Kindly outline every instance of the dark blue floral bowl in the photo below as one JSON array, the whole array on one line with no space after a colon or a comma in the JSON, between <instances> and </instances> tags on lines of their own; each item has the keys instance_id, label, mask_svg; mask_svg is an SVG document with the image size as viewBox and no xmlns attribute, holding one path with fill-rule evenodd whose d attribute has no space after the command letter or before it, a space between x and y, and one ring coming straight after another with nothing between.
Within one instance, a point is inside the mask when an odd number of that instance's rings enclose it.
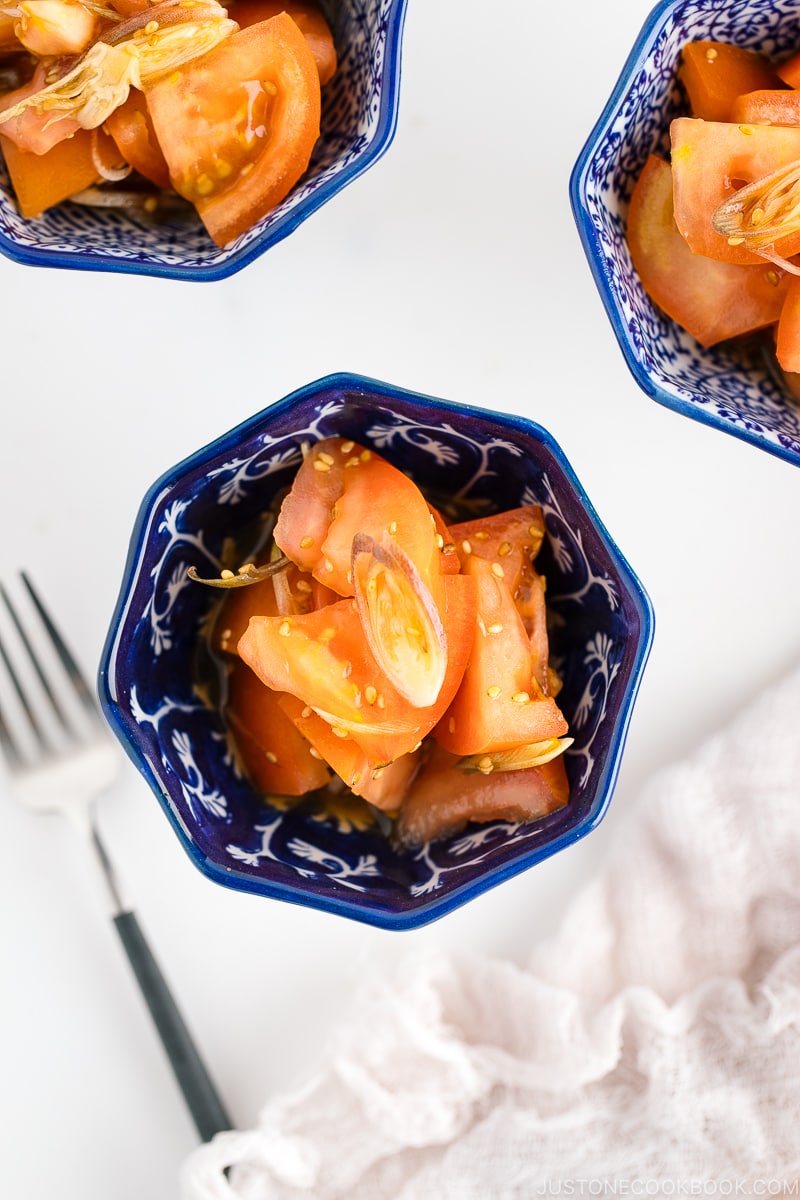
<instances>
[{"instance_id":1,"label":"dark blue floral bowl","mask_svg":"<svg viewBox=\"0 0 800 1200\"><path fill-rule=\"evenodd\" d=\"M322 0L333 30L339 61L336 76L323 88L320 136L307 171L285 200L247 232L223 249L215 246L196 216L151 219L118 209L88 207L64 202L33 220L20 217L5 166L0 155L0 251L10 259L29 265L139 274L209 282L232 276L292 232L297 226L371 166L389 147L396 129L399 93L401 48L406 0Z\"/></svg>"},{"instance_id":2,"label":"dark blue floral bowl","mask_svg":"<svg viewBox=\"0 0 800 1200\"><path fill-rule=\"evenodd\" d=\"M363 377L342 374L326 377L281 400L168 471L148 491L138 515L117 607L110 626L99 673L100 698L111 726L156 795L181 842L197 866L211 878L230 887L311 906L387 928L413 928L444 914L490 887L566 847L592 830L604 815L614 789L632 708L651 644L654 620L646 593L599 520L559 447L545 431L529 421L421 396ZM301 460L301 445L335 434L370 445L409 475L430 495L454 498L464 515L498 511L531 502L543 505L548 536L537 560L547 576L553 660L565 682L559 700L575 739L566 759L572 795L567 806L534 824L491 823L415 850L398 850L361 807L350 801L321 813L300 805L266 803L237 772L218 713L198 695L198 648L218 593L187 580L187 568L194 565L200 575L217 574L231 533L259 521L273 499L289 484Z\"/></svg>"},{"instance_id":3,"label":"dark blue floral bowl","mask_svg":"<svg viewBox=\"0 0 800 1200\"><path fill-rule=\"evenodd\" d=\"M602 115L580 153L570 179L570 199L586 256L627 364L643 391L661 404L738 437L800 466L800 407L762 353L737 352L728 344L706 350L652 304L634 270L626 243L626 217L633 186L650 152L669 157L669 121L687 111L686 99L676 76L681 51L686 42L706 39L728 42L758 50L772 57L785 56L800 45L800 6L793 0L669 0L656 6L642 29Z\"/></svg>"}]
</instances>

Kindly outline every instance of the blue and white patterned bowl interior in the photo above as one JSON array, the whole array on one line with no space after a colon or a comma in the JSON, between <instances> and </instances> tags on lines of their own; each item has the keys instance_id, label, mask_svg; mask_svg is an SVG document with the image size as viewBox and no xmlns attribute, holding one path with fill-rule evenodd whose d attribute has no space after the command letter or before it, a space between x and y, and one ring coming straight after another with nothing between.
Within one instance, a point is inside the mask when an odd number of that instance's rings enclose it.
<instances>
[{"instance_id":1,"label":"blue and white patterned bowl interior","mask_svg":"<svg viewBox=\"0 0 800 1200\"><path fill-rule=\"evenodd\" d=\"M184 279L213 280L231 276L288 234L330 198L361 174L388 148L396 128L402 30L407 0L322 0L334 32L339 62L337 73L323 90L321 134L306 175L278 207L226 248L216 248L195 215L154 220L112 209L89 208L69 203L60 204L33 221L19 216L4 164L0 155L0 252L17 261L37 265L135 273Z\"/></svg>"},{"instance_id":2,"label":"blue and white patterned bowl interior","mask_svg":"<svg viewBox=\"0 0 800 1200\"><path fill-rule=\"evenodd\" d=\"M507 876L524 869L588 832L602 817L613 789L630 713L653 634L648 597L600 523L558 447L545 432L528 422L433 400L355 376L338 375L316 382L257 416L179 466L156 483L143 502L117 610L111 626L100 672L100 693L111 724L156 793L187 850L204 872L230 886L307 904L387 927L411 927L438 916ZM346 436L371 446L413 477L435 503L453 502L462 516L540 502L546 515L547 539L540 558L547 576L554 659L566 682L560 699L576 742L567 756L572 798L568 807L533 825L491 824L412 852L395 849L358 801L320 812L303 804L265 803L237 773L219 717L195 692L198 641L218 594L187 580L187 567L195 565L201 575L217 573L231 532L257 524L275 496L289 484L301 459L301 444L332 435Z\"/></svg>"},{"instance_id":3,"label":"blue and white patterned bowl interior","mask_svg":"<svg viewBox=\"0 0 800 1200\"><path fill-rule=\"evenodd\" d=\"M735 352L730 346L705 349L656 308L648 298L632 266L625 238L626 215L633 186L649 153L669 154L668 128L672 118L686 112L686 101L676 77L682 47L689 41L708 39L739 44L778 58L800 48L800 8L794 0L735 0L721 5L718 0L673 0L654 9L629 57L606 108L578 158L570 183L572 206L589 263L626 361L643 390L662 404L742 438L800 466L800 409L760 353Z\"/></svg>"}]
</instances>

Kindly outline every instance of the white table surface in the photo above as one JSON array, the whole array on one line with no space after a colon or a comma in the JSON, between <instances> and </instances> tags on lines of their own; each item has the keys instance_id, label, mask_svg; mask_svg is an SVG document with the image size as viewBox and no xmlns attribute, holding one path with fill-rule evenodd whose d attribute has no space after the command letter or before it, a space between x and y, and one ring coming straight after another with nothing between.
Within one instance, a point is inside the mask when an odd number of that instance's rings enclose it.
<instances>
[{"instance_id":1,"label":"white table surface","mask_svg":"<svg viewBox=\"0 0 800 1200\"><path fill-rule=\"evenodd\" d=\"M534 0L509 0L496 8L475 1L409 0L399 121L395 142L382 160L266 256L227 282L208 285L33 269L0 260L5 429L0 444L3 575L28 567L89 674L94 673L112 611L138 502L161 471L288 391L334 370L351 370L456 401L511 410L538 420L559 440L608 529L645 584L657 613L656 634L613 803L604 823L585 841L418 932L389 933L298 907L229 891L205 879L184 854L154 798L126 758L119 787L102 802L101 828L139 915L238 1126L250 1127L268 1094L297 1085L315 1068L331 1030L345 1017L362 975L424 945L442 953L467 946L524 963L534 942L553 933L570 898L602 860L651 773L689 751L799 657L800 562L794 532L800 507L800 471L769 454L661 407L642 395L622 359L581 250L566 194L570 168L605 101L650 5L648 0L581 0L544 17ZM0 783L0 1063L0 1191L21 1200L169 1200L196 1136L71 828L18 810Z\"/></svg>"}]
</instances>

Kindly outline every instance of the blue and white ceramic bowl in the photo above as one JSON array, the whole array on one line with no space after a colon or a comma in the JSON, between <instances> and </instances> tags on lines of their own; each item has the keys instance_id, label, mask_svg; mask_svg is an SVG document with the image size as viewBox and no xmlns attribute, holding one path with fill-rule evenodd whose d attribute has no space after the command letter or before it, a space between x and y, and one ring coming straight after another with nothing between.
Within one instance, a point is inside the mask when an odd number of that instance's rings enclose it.
<instances>
[{"instance_id":1,"label":"blue and white ceramic bowl","mask_svg":"<svg viewBox=\"0 0 800 1200\"><path fill-rule=\"evenodd\" d=\"M653 618L645 592L599 520L559 447L545 431L528 421L429 398L357 376L333 375L311 384L270 407L168 471L148 490L136 522L121 590L103 654L99 678L101 698L109 722L159 800L175 832L197 866L215 881L235 888L308 905L388 928L413 928L443 914L586 835L603 817L614 789L631 711L652 640ZM429 495L454 497L465 516L540 502L545 512L547 535L540 559L547 577L554 660L565 681L559 699L575 740L567 759L572 798L565 808L532 825L491 823L413 851L397 851L377 825L364 820L365 806L313 814L303 804L277 807L264 801L237 773L218 713L204 704L196 691L198 649L205 620L219 593L186 580L191 564L203 575L218 573L226 541L234 531L257 521L292 478L301 460L301 445L335 434L369 445L411 476Z\"/></svg>"},{"instance_id":2,"label":"blue and white ceramic bowl","mask_svg":"<svg viewBox=\"0 0 800 1200\"><path fill-rule=\"evenodd\" d=\"M224 249L215 246L196 217L192 215L154 220L113 209L89 208L67 202L54 207L35 220L26 220L18 214L7 172L0 154L0 251L13 260L32 265L139 274L188 280L217 280L233 275L291 233L298 225L371 166L388 149L396 129L399 92L401 47L406 0L322 0L333 30L339 61L336 76L323 88L320 137L307 172L287 198L257 224Z\"/></svg>"},{"instance_id":3,"label":"blue and white ceramic bowl","mask_svg":"<svg viewBox=\"0 0 800 1200\"><path fill-rule=\"evenodd\" d=\"M793 0L669 0L656 6L642 29L604 111L581 152L570 179L570 198L585 252L623 354L640 387L653 399L683 414L737 436L800 466L800 408L762 356L736 356L725 345L705 350L652 304L632 267L625 234L628 205L633 185L651 151L668 157L670 119L687 111L686 100L676 76L681 50L687 42L706 39L728 42L758 50L772 57L785 56L800 46L800 6Z\"/></svg>"}]
</instances>

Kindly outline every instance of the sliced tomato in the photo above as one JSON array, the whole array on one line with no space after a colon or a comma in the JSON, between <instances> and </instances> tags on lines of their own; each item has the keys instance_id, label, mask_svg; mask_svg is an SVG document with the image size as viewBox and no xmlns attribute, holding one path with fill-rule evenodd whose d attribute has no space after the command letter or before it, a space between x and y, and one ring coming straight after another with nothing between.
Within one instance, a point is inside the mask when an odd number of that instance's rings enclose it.
<instances>
[{"instance_id":1,"label":"sliced tomato","mask_svg":"<svg viewBox=\"0 0 800 1200\"><path fill-rule=\"evenodd\" d=\"M791 88L796 88L800 87L800 52L794 54L782 62L775 65L774 69L779 78Z\"/></svg>"},{"instance_id":2,"label":"sliced tomato","mask_svg":"<svg viewBox=\"0 0 800 1200\"><path fill-rule=\"evenodd\" d=\"M158 142L168 163L172 187L194 205L213 240L222 247L238 237L285 198L304 173L319 135L320 87L316 65L308 43L292 19L284 13L235 33L210 51L146 87L147 103Z\"/></svg>"},{"instance_id":3,"label":"sliced tomato","mask_svg":"<svg viewBox=\"0 0 800 1200\"><path fill-rule=\"evenodd\" d=\"M563 736L567 731L567 723L552 697L544 695L534 676L530 641L512 595L497 564L471 555L466 565L467 577L475 579L477 586L477 613L469 661L456 696L434 731L435 740L451 752L460 755L484 754Z\"/></svg>"},{"instance_id":4,"label":"sliced tomato","mask_svg":"<svg viewBox=\"0 0 800 1200\"><path fill-rule=\"evenodd\" d=\"M375 765L370 756L353 737L342 737L342 730L336 730L308 706L292 695L284 695L280 702L283 709L314 749L352 791L383 811L394 814L398 810L409 783L418 769L420 750L413 750L388 763Z\"/></svg>"},{"instance_id":5,"label":"sliced tomato","mask_svg":"<svg viewBox=\"0 0 800 1200\"><path fill-rule=\"evenodd\" d=\"M800 277L792 276L787 292L777 329L776 356L783 371L792 374L800 373Z\"/></svg>"},{"instance_id":6,"label":"sliced tomato","mask_svg":"<svg viewBox=\"0 0 800 1200\"><path fill-rule=\"evenodd\" d=\"M714 41L704 40L689 43L683 48L679 70L679 76L686 90L693 116L708 121L730 121L733 103L741 94L759 89L774 89L782 86L780 78L766 57L750 49Z\"/></svg>"},{"instance_id":7,"label":"sliced tomato","mask_svg":"<svg viewBox=\"0 0 800 1200\"><path fill-rule=\"evenodd\" d=\"M491 562L495 561L502 565L507 585L513 593L521 577L523 569L538 554L545 532L542 510L539 505L529 505L500 513L451 525L449 531L463 569L471 555L476 555Z\"/></svg>"},{"instance_id":8,"label":"sliced tomato","mask_svg":"<svg viewBox=\"0 0 800 1200\"><path fill-rule=\"evenodd\" d=\"M0 143L21 214L25 217L34 217L101 180L105 171L125 166L116 146L111 138L100 129L90 131L81 129L71 137L55 145L43 155L21 150L12 142L0 134Z\"/></svg>"},{"instance_id":9,"label":"sliced tomato","mask_svg":"<svg viewBox=\"0 0 800 1200\"><path fill-rule=\"evenodd\" d=\"M528 822L564 807L569 800L569 787L563 755L541 766L515 771L495 772L488 776L462 770L458 758L441 747L435 747L428 760L411 784L400 810L398 822L399 837L406 845L415 846L459 832L470 822L511 821Z\"/></svg>"},{"instance_id":10,"label":"sliced tomato","mask_svg":"<svg viewBox=\"0 0 800 1200\"><path fill-rule=\"evenodd\" d=\"M751 91L738 96L733 102L730 119L737 124L762 124L796 126L800 124L800 92L787 88L783 90L768 89Z\"/></svg>"},{"instance_id":11,"label":"sliced tomato","mask_svg":"<svg viewBox=\"0 0 800 1200\"><path fill-rule=\"evenodd\" d=\"M161 188L170 187L169 170L154 131L145 98L140 90L132 88L126 101L111 114L104 123L104 127L114 140L124 160L141 175Z\"/></svg>"},{"instance_id":12,"label":"sliced tomato","mask_svg":"<svg viewBox=\"0 0 800 1200\"><path fill-rule=\"evenodd\" d=\"M693 252L676 227L673 212L673 172L666 161L656 156L650 156L632 192L628 216L627 236L631 259L645 289L656 305L706 347L729 338L776 322L780 315L788 284L787 274L769 262L746 266L717 261Z\"/></svg>"},{"instance_id":13,"label":"sliced tomato","mask_svg":"<svg viewBox=\"0 0 800 1200\"><path fill-rule=\"evenodd\" d=\"M330 778L328 769L281 707L279 694L266 687L243 661L234 658L230 667L225 715L246 770L256 787L263 792L297 797L326 785Z\"/></svg>"},{"instance_id":14,"label":"sliced tomato","mask_svg":"<svg viewBox=\"0 0 800 1200\"><path fill-rule=\"evenodd\" d=\"M294 20L308 42L316 62L321 86L325 85L334 75L337 67L337 54L331 29L320 6L312 0L243 0L237 0L227 6L230 15L242 28L270 18L284 11Z\"/></svg>"},{"instance_id":15,"label":"sliced tomato","mask_svg":"<svg viewBox=\"0 0 800 1200\"><path fill-rule=\"evenodd\" d=\"M412 480L380 456L352 441L331 437L314 445L306 456L281 507L275 529L275 541L289 558L341 595L353 595L352 544L357 534L367 535L378 541L389 534L438 598L441 553L434 519L426 501Z\"/></svg>"},{"instance_id":16,"label":"sliced tomato","mask_svg":"<svg viewBox=\"0 0 800 1200\"><path fill-rule=\"evenodd\" d=\"M341 740L350 737L366 752L371 769L382 766L415 749L444 713L461 683L472 641L475 618L475 587L471 578L461 575L446 575L444 624L447 631L447 670L436 702L425 707L416 707L400 694L376 662L368 646L354 599L344 599L318 610L295 617L254 617L238 644L239 654L269 687L292 694L328 722Z\"/></svg>"},{"instance_id":17,"label":"sliced tomato","mask_svg":"<svg viewBox=\"0 0 800 1200\"><path fill-rule=\"evenodd\" d=\"M215 617L211 637L212 648L223 653L236 655L239 640L248 627L251 617L259 615L266 616L278 616L278 608L272 576L246 586L227 591Z\"/></svg>"},{"instance_id":18,"label":"sliced tomato","mask_svg":"<svg viewBox=\"0 0 800 1200\"><path fill-rule=\"evenodd\" d=\"M670 124L675 224L694 253L727 262L754 265L764 260L734 239L734 244L713 228L712 220L720 205L734 195L740 188L800 159L800 128L752 125L742 126L730 123L678 118ZM773 249L786 259L800 251L800 230L776 241Z\"/></svg>"}]
</instances>

